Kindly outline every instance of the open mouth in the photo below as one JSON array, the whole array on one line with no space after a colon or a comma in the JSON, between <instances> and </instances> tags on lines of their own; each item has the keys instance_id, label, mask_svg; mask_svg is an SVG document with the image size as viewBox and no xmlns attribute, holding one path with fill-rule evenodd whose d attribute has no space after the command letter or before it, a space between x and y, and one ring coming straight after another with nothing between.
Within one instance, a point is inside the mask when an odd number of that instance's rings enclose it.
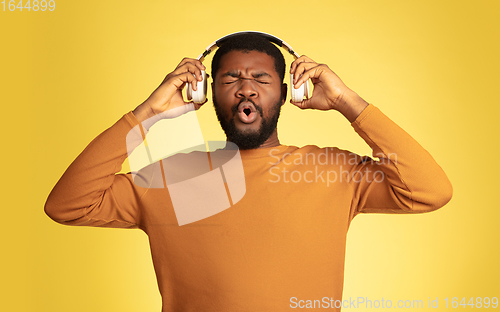
<instances>
[{"instance_id":1,"label":"open mouth","mask_svg":"<svg viewBox=\"0 0 500 312\"><path fill-rule=\"evenodd\" d=\"M238 118L244 123L251 123L255 121L257 117L257 110L253 103L249 102L242 102L238 107L237 114Z\"/></svg>"}]
</instances>

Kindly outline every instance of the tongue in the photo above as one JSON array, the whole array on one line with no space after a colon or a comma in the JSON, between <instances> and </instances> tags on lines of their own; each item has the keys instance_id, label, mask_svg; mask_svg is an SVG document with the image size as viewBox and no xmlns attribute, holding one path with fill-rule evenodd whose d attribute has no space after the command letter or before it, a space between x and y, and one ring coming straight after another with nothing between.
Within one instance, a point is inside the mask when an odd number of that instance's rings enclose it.
<instances>
[{"instance_id":1,"label":"tongue","mask_svg":"<svg viewBox=\"0 0 500 312\"><path fill-rule=\"evenodd\" d=\"M244 123L252 123L257 117L257 112L254 105L250 102L242 102L238 107L238 116L240 120Z\"/></svg>"}]
</instances>

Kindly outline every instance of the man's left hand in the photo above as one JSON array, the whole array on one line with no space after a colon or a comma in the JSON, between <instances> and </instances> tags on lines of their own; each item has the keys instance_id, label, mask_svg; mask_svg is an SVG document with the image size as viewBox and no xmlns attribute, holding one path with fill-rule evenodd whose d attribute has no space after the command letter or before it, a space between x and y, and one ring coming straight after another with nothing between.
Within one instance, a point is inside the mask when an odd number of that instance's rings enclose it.
<instances>
[{"instance_id":1,"label":"man's left hand","mask_svg":"<svg viewBox=\"0 0 500 312\"><path fill-rule=\"evenodd\" d=\"M328 110L333 109L340 112L352 123L361 112L368 104L352 90L348 88L336 74L325 64L319 64L308 57L304 55L293 62L291 65L290 73L294 75L293 87L299 87L310 78L314 87L312 95L309 99L305 99L301 102L289 101L293 104L302 109L309 109Z\"/></svg>"}]
</instances>

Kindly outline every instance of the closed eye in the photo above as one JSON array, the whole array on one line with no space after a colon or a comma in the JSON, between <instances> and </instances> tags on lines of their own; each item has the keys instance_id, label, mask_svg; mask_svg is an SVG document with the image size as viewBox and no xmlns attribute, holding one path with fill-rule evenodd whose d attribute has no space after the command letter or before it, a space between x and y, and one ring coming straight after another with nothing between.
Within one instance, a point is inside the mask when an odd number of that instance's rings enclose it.
<instances>
[{"instance_id":1,"label":"closed eye","mask_svg":"<svg viewBox=\"0 0 500 312\"><path fill-rule=\"evenodd\" d=\"M257 83L262 84L270 84L269 82L261 80L255 80ZM232 81L227 81L222 83L225 84L226 84L226 85L234 83L238 81L239 80L234 80Z\"/></svg>"}]
</instances>

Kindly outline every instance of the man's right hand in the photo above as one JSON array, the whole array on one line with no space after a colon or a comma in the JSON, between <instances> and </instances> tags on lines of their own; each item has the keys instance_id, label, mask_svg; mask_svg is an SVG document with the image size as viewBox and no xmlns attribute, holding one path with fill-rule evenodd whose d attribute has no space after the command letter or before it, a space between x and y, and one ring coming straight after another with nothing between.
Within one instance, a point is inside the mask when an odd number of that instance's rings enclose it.
<instances>
[{"instance_id":1,"label":"man's right hand","mask_svg":"<svg viewBox=\"0 0 500 312\"><path fill-rule=\"evenodd\" d=\"M178 107L189 104L193 104L195 109L199 109L206 101L200 105L193 102L185 102L182 95L182 91L186 84L187 83L191 83L194 91L196 88L197 81L201 81L202 77L201 70L205 70L205 67L199 60L190 58L184 58L179 64L174 71L168 74L159 86L148 98L148 99L138 106L133 112L136 117L140 122L157 115Z\"/></svg>"}]
</instances>

